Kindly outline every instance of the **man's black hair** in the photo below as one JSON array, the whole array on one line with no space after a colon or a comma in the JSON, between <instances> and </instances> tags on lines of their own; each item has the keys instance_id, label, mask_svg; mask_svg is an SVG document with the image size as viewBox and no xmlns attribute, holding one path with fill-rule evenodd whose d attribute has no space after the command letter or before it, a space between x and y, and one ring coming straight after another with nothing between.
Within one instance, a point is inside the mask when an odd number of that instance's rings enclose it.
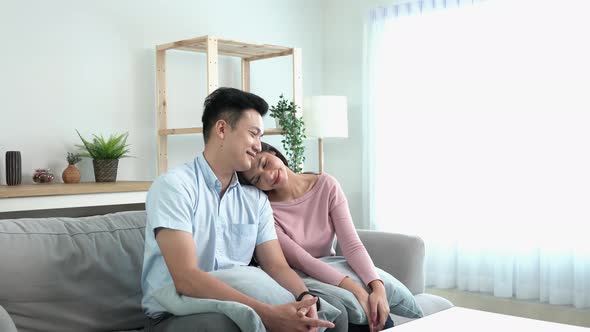
<instances>
[{"instance_id":1,"label":"man's black hair","mask_svg":"<svg viewBox=\"0 0 590 332\"><path fill-rule=\"evenodd\" d=\"M203 135L205 144L208 140L212 129L217 121L222 119L228 122L232 129L234 129L245 111L252 109L257 111L263 117L268 111L269 106L265 100L254 94L233 88L225 87L220 87L213 92L205 99L204 106L204 111L202 116L203 130Z\"/></svg>"}]
</instances>

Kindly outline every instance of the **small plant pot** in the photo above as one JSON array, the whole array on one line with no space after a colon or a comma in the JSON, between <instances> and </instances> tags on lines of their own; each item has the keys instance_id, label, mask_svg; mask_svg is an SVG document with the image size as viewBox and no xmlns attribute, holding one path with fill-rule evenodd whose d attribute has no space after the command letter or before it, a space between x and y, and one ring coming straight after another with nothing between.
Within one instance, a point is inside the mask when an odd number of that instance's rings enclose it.
<instances>
[{"instance_id":1,"label":"small plant pot","mask_svg":"<svg viewBox=\"0 0 590 332\"><path fill-rule=\"evenodd\" d=\"M118 159L113 159L109 160L93 160L94 171L95 175L95 182L114 182L116 181L118 166Z\"/></svg>"},{"instance_id":2,"label":"small plant pot","mask_svg":"<svg viewBox=\"0 0 590 332\"><path fill-rule=\"evenodd\" d=\"M79 169L74 165L70 165L63 171L62 176L62 178L64 183L69 184L79 183L81 177Z\"/></svg>"}]
</instances>

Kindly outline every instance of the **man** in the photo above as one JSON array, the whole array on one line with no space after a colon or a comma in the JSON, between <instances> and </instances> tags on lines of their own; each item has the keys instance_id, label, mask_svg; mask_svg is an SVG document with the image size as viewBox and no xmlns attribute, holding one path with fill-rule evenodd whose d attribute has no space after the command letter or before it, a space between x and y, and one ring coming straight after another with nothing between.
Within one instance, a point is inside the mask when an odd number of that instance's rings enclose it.
<instances>
[{"instance_id":1,"label":"man","mask_svg":"<svg viewBox=\"0 0 590 332\"><path fill-rule=\"evenodd\" d=\"M177 291L186 296L240 302L253 308L261 318L266 328L275 331L312 331L319 327L333 327L332 323L318 319L315 304L318 298L311 296L303 282L287 264L276 236L272 212L267 197L253 187L241 186L237 180L236 171L248 170L261 148L260 139L263 133L262 117L268 110L268 104L256 95L231 88L219 88L206 98L202 118L205 149L195 160L172 170L156 179L148 194L146 202L147 218L145 251L142 278L143 299L142 306L148 317L146 331L196 331L207 321L215 323L207 330L226 331L239 330L231 320L222 314L204 314L176 317L166 312L152 296L154 291L173 282ZM242 265L248 265L253 253L263 270L301 301L277 306L267 305L236 290L206 272Z\"/></svg>"}]
</instances>

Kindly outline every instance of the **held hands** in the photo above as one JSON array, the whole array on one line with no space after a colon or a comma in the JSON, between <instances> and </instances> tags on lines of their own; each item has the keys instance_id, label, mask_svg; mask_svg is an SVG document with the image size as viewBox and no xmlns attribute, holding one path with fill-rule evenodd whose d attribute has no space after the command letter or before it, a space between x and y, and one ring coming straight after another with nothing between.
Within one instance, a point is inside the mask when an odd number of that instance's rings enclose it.
<instances>
[{"instance_id":1,"label":"held hands","mask_svg":"<svg viewBox=\"0 0 590 332\"><path fill-rule=\"evenodd\" d=\"M299 317L303 317L306 316L310 318L318 318L317 311L317 300L316 300L312 306L303 306L299 308L298 313ZM307 295L303 296L302 300L306 299L318 299L313 296L305 294ZM301 300L300 302L297 303L301 303Z\"/></svg>"},{"instance_id":2,"label":"held hands","mask_svg":"<svg viewBox=\"0 0 590 332\"><path fill-rule=\"evenodd\" d=\"M375 280L370 283L370 286L373 290L369 296L369 306L370 316L368 316L369 320L369 325L372 331L381 331L385 324L390 312L388 301L387 301L385 289L381 281Z\"/></svg>"},{"instance_id":3,"label":"held hands","mask_svg":"<svg viewBox=\"0 0 590 332\"><path fill-rule=\"evenodd\" d=\"M272 331L295 331L316 332L318 327L334 328L334 324L330 322L318 319L317 313L315 305L318 299L311 296L305 296L302 300L298 302L289 303L283 305L269 306L261 316L266 328Z\"/></svg>"},{"instance_id":4,"label":"held hands","mask_svg":"<svg viewBox=\"0 0 590 332\"><path fill-rule=\"evenodd\" d=\"M309 306L304 306L300 307L297 313L299 317L307 317L313 319L318 319L317 309L317 305L315 303L320 300L310 295L306 295L301 299L317 299L315 300L313 305ZM316 332L318 328L314 327L309 330L311 332Z\"/></svg>"},{"instance_id":5,"label":"held hands","mask_svg":"<svg viewBox=\"0 0 590 332\"><path fill-rule=\"evenodd\" d=\"M371 332L376 331L382 331L389 314L389 307L385 290L382 283L378 280L376 280L370 283L370 287L374 290L370 294L363 288L359 286L354 289L353 293L367 316L368 320L368 324Z\"/></svg>"},{"instance_id":6,"label":"held hands","mask_svg":"<svg viewBox=\"0 0 590 332\"><path fill-rule=\"evenodd\" d=\"M354 292L353 293L361 306L367 317L369 326L371 329L372 332L373 330L371 326L371 315L369 301L369 295L366 290L360 287L359 288L359 289Z\"/></svg>"}]
</instances>

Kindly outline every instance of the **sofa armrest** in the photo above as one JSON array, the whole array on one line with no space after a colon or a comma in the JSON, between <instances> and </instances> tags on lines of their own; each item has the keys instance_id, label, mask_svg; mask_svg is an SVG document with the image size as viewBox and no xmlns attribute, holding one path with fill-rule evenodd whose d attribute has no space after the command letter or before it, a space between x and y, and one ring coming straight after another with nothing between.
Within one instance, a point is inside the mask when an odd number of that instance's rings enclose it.
<instances>
[{"instance_id":1,"label":"sofa armrest","mask_svg":"<svg viewBox=\"0 0 590 332\"><path fill-rule=\"evenodd\" d=\"M0 305L0 331L5 332L17 332L16 326L15 325L11 318L4 308Z\"/></svg>"},{"instance_id":2,"label":"sofa armrest","mask_svg":"<svg viewBox=\"0 0 590 332\"><path fill-rule=\"evenodd\" d=\"M400 234L366 230L357 230L360 239L364 245L373 261L375 266L391 274L401 282L414 294L424 293L424 267L425 248L423 240L419 237ZM337 247L337 254L342 255L339 247Z\"/></svg>"}]
</instances>

